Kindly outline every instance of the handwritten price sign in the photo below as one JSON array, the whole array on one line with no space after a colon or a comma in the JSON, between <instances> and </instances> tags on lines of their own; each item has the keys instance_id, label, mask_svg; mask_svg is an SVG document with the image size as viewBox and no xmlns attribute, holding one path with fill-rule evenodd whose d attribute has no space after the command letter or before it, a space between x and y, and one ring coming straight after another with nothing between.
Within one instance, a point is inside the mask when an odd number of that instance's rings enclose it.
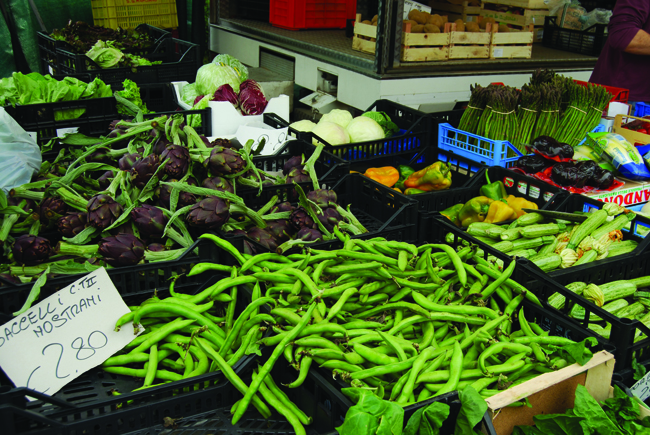
<instances>
[{"instance_id":1,"label":"handwritten price sign","mask_svg":"<svg viewBox=\"0 0 650 435\"><path fill-rule=\"evenodd\" d=\"M631 388L632 393L640 399L645 401L650 395L650 371L645 376L635 383Z\"/></svg>"},{"instance_id":2,"label":"handwritten price sign","mask_svg":"<svg viewBox=\"0 0 650 435\"><path fill-rule=\"evenodd\" d=\"M104 269L100 268L44 300L16 318L0 327L0 366L17 387L27 387L40 392L52 395L88 370L100 364L125 346L135 338L132 328L123 328L118 332L114 331L116 319L130 311Z\"/></svg>"}]
</instances>

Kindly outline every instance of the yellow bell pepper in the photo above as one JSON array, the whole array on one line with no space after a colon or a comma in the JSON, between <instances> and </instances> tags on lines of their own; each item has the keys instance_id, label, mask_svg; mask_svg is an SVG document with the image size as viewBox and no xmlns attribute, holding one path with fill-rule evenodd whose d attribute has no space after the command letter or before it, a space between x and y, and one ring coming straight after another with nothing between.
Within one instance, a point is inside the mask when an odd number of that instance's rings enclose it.
<instances>
[{"instance_id":1,"label":"yellow bell pepper","mask_svg":"<svg viewBox=\"0 0 650 435\"><path fill-rule=\"evenodd\" d=\"M527 213L521 209L525 208L538 210L537 204L533 202L529 201L522 197L517 197L510 195L503 199L505 199L507 203L515 212L517 218Z\"/></svg>"},{"instance_id":2,"label":"yellow bell pepper","mask_svg":"<svg viewBox=\"0 0 650 435\"><path fill-rule=\"evenodd\" d=\"M508 220L515 219L516 215L515 211L506 203L501 201L495 201L490 204L487 216L484 222L489 223L495 223L502 222Z\"/></svg>"},{"instance_id":3,"label":"yellow bell pepper","mask_svg":"<svg viewBox=\"0 0 650 435\"><path fill-rule=\"evenodd\" d=\"M392 187L399 179L399 172L395 167L385 166L387 167L373 168L368 168L364 174L366 176L388 187Z\"/></svg>"}]
</instances>

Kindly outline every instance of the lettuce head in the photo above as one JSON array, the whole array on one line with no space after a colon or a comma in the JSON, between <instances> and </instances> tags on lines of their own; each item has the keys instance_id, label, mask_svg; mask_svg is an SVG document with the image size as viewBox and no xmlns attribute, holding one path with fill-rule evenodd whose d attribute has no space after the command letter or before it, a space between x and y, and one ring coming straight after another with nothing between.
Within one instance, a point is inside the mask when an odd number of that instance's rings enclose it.
<instances>
[{"instance_id":1,"label":"lettuce head","mask_svg":"<svg viewBox=\"0 0 650 435\"><path fill-rule=\"evenodd\" d=\"M214 63L211 63L204 65L197 71L196 82L196 89L199 95L213 95L222 84L230 84L234 91L239 94L239 90L241 81L237 73L232 67L225 65L218 65Z\"/></svg>"}]
</instances>

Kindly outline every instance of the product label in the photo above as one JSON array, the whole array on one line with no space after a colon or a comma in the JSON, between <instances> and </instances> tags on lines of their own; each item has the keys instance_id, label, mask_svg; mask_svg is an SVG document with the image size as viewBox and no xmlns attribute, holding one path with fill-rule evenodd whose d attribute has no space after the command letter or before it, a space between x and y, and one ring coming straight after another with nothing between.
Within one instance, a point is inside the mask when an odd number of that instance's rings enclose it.
<instances>
[{"instance_id":1,"label":"product label","mask_svg":"<svg viewBox=\"0 0 650 435\"><path fill-rule=\"evenodd\" d=\"M503 182L506 187L512 187L514 186L514 182L513 178L509 177L504 177Z\"/></svg>"},{"instance_id":2,"label":"product label","mask_svg":"<svg viewBox=\"0 0 650 435\"><path fill-rule=\"evenodd\" d=\"M65 128L57 129L56 131L57 137L62 137L66 134L71 133L77 133L78 131L78 127L68 127L70 128Z\"/></svg>"},{"instance_id":3,"label":"product label","mask_svg":"<svg viewBox=\"0 0 650 435\"><path fill-rule=\"evenodd\" d=\"M547 202L552 198L554 194L551 192L544 192L543 197L545 201L546 202Z\"/></svg>"},{"instance_id":4,"label":"product label","mask_svg":"<svg viewBox=\"0 0 650 435\"><path fill-rule=\"evenodd\" d=\"M631 387L631 390L634 395L644 401L650 396L650 370L638 381Z\"/></svg>"},{"instance_id":5,"label":"product label","mask_svg":"<svg viewBox=\"0 0 650 435\"><path fill-rule=\"evenodd\" d=\"M613 202L619 205L628 206L642 203L650 201L650 185L646 185L625 189L619 190L612 192L608 192L591 195L587 195L593 198L605 202Z\"/></svg>"},{"instance_id":6,"label":"product label","mask_svg":"<svg viewBox=\"0 0 650 435\"><path fill-rule=\"evenodd\" d=\"M51 395L90 369L102 363L137 337L131 325L126 325L118 332L114 331L116 321L123 315L130 312L103 266L37 304L0 327L0 366L17 387L25 387Z\"/></svg>"},{"instance_id":7,"label":"product label","mask_svg":"<svg viewBox=\"0 0 650 435\"><path fill-rule=\"evenodd\" d=\"M540 195L541 191L539 187L530 185L530 188L529 193L528 193L530 197L536 199L540 197Z\"/></svg>"},{"instance_id":8,"label":"product label","mask_svg":"<svg viewBox=\"0 0 650 435\"><path fill-rule=\"evenodd\" d=\"M522 194L526 194L528 185L526 182L520 181L519 180L517 187L518 192Z\"/></svg>"},{"instance_id":9,"label":"product label","mask_svg":"<svg viewBox=\"0 0 650 435\"><path fill-rule=\"evenodd\" d=\"M503 57L503 49L493 49L493 57L494 57L498 58Z\"/></svg>"}]
</instances>

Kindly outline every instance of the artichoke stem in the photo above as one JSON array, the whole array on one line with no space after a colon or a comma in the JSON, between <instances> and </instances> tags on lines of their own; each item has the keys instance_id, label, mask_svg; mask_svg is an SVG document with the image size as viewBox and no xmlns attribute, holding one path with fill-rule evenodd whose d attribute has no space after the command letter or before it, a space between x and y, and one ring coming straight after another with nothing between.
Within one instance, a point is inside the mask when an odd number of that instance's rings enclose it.
<instances>
[{"instance_id":1,"label":"artichoke stem","mask_svg":"<svg viewBox=\"0 0 650 435\"><path fill-rule=\"evenodd\" d=\"M19 214L8 214L10 215L5 215L5 217L0 228L0 242L5 242L13 225L17 222L19 218Z\"/></svg>"},{"instance_id":2,"label":"artichoke stem","mask_svg":"<svg viewBox=\"0 0 650 435\"><path fill-rule=\"evenodd\" d=\"M258 213L251 209L245 206L235 205L237 204L230 204L230 213L236 213L243 214L250 218L254 223L258 227L263 229L266 228L267 224Z\"/></svg>"},{"instance_id":3,"label":"artichoke stem","mask_svg":"<svg viewBox=\"0 0 650 435\"><path fill-rule=\"evenodd\" d=\"M77 195L65 188L59 188L56 192L64 202L72 207L85 212L87 209L87 205L88 201L85 199Z\"/></svg>"},{"instance_id":4,"label":"artichoke stem","mask_svg":"<svg viewBox=\"0 0 650 435\"><path fill-rule=\"evenodd\" d=\"M169 227L166 231L166 236L173 240L180 245L186 248L190 246L194 242L190 240L189 241L181 234L173 228Z\"/></svg>"},{"instance_id":5,"label":"artichoke stem","mask_svg":"<svg viewBox=\"0 0 650 435\"><path fill-rule=\"evenodd\" d=\"M145 260L150 262L167 261L171 261L177 259L182 255L188 250L183 248L184 249L180 249L165 251L145 251Z\"/></svg>"},{"instance_id":6,"label":"artichoke stem","mask_svg":"<svg viewBox=\"0 0 650 435\"><path fill-rule=\"evenodd\" d=\"M23 276L33 276L41 274L45 270L47 269L47 265L39 265L35 266L11 266L9 270L11 275L15 275L20 277Z\"/></svg>"},{"instance_id":7,"label":"artichoke stem","mask_svg":"<svg viewBox=\"0 0 650 435\"><path fill-rule=\"evenodd\" d=\"M301 246L307 244L313 243L316 241L307 241L300 239L292 239L294 240L289 240L279 245L276 251L278 254L282 254L292 248L296 246Z\"/></svg>"},{"instance_id":8,"label":"artichoke stem","mask_svg":"<svg viewBox=\"0 0 650 435\"><path fill-rule=\"evenodd\" d=\"M38 236L39 233L41 228L41 224L40 220L35 220L30 227L29 232L30 235L34 236Z\"/></svg>"},{"instance_id":9,"label":"artichoke stem","mask_svg":"<svg viewBox=\"0 0 650 435\"><path fill-rule=\"evenodd\" d=\"M45 196L45 192L37 192L22 188L23 187L17 187L10 190L10 196L12 197L28 199L39 201L44 199Z\"/></svg>"},{"instance_id":10,"label":"artichoke stem","mask_svg":"<svg viewBox=\"0 0 650 435\"><path fill-rule=\"evenodd\" d=\"M72 255L84 257L91 257L97 254L99 246L97 245L76 245L61 241L56 248L56 253L63 255Z\"/></svg>"}]
</instances>

